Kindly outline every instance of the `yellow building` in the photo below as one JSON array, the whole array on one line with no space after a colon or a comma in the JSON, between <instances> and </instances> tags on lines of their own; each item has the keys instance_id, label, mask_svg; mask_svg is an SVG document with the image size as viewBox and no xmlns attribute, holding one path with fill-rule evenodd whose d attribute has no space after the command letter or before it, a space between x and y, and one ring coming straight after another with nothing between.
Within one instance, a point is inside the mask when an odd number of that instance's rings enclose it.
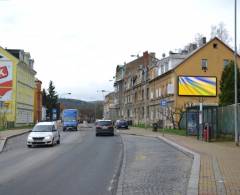
<instances>
[{"instance_id":1,"label":"yellow building","mask_svg":"<svg viewBox=\"0 0 240 195\"><path fill-rule=\"evenodd\" d=\"M34 99L35 76L36 72L33 68L34 61L31 59L30 54L22 50L4 49L0 46L0 98L1 116L1 120L2 124L9 127L16 126L21 126L33 123Z\"/></svg>"},{"instance_id":2,"label":"yellow building","mask_svg":"<svg viewBox=\"0 0 240 195\"><path fill-rule=\"evenodd\" d=\"M201 104L209 106L217 106L219 102L220 86L221 76L224 68L234 57L233 50L216 37L198 48L195 48L179 62L171 67L162 67L158 66L158 69L154 68L152 70L158 71L149 82L150 94L150 98L151 100L149 105L150 113L150 121L153 122L160 120L164 122L163 126L172 126L171 122L169 122L171 115L176 115L176 113L189 106L198 106ZM240 64L240 59L238 56L238 67Z\"/></svg>"}]
</instances>

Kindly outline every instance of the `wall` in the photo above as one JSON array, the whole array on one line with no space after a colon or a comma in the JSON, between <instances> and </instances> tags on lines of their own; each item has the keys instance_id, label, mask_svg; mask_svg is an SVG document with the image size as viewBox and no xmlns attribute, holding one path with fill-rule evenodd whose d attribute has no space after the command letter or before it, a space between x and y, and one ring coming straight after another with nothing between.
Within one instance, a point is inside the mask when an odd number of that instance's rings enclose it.
<instances>
[{"instance_id":1,"label":"wall","mask_svg":"<svg viewBox=\"0 0 240 195\"><path fill-rule=\"evenodd\" d=\"M7 89L7 88L11 90L8 91L8 96L6 92L5 94L2 93L0 100L0 101L4 102L1 105L1 116L4 112L6 115L6 120L10 122L16 121L15 120L15 111L16 103L15 105L16 93L16 65L17 65L19 61L5 50L1 47L0 48L0 56L1 54L2 58L0 58L0 67L4 67L8 66L8 80L7 77L0 79L2 84L3 83L6 82L6 78L8 81L12 81L10 85L7 87L1 84L0 89L0 91L3 91Z\"/></svg>"}]
</instances>

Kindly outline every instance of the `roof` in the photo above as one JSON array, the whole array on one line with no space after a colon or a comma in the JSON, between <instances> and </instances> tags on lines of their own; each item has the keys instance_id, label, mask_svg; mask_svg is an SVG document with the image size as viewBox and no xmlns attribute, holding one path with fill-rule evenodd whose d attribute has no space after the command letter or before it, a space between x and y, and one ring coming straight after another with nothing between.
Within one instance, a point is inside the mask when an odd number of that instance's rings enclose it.
<instances>
[{"instance_id":1,"label":"roof","mask_svg":"<svg viewBox=\"0 0 240 195\"><path fill-rule=\"evenodd\" d=\"M106 121L112 122L111 121L113 120L105 119L99 119L101 120L97 120L97 122Z\"/></svg>"},{"instance_id":2,"label":"roof","mask_svg":"<svg viewBox=\"0 0 240 195\"><path fill-rule=\"evenodd\" d=\"M53 121L50 121L46 122L40 122L36 124L37 126L46 125L55 125L55 122Z\"/></svg>"},{"instance_id":3,"label":"roof","mask_svg":"<svg viewBox=\"0 0 240 195\"><path fill-rule=\"evenodd\" d=\"M168 74L174 72L174 70L175 70L180 66L183 64L194 55L204 48L208 45L212 43L212 42L216 40L223 44L226 48L232 52L234 52L230 47L217 37L214 37L214 38L207 42L207 43L196 49L188 55L178 64L172 69L171 69L164 73L158 76L151 80L149 81L151 82ZM236 55L239 57L240 57L238 54Z\"/></svg>"},{"instance_id":4,"label":"roof","mask_svg":"<svg viewBox=\"0 0 240 195\"><path fill-rule=\"evenodd\" d=\"M217 37L215 37L202 46L198 48L188 55L185 59L175 66L172 70L174 70L184 63L185 62L195 54L204 48L208 45L212 43L212 42L216 40L223 44L226 48L232 52L234 52L230 47ZM236 55L239 57L240 57L238 54Z\"/></svg>"},{"instance_id":5,"label":"roof","mask_svg":"<svg viewBox=\"0 0 240 195\"><path fill-rule=\"evenodd\" d=\"M21 50L22 51L24 50L16 49L4 49L7 51L19 60L20 58L19 53L20 55Z\"/></svg>"}]
</instances>

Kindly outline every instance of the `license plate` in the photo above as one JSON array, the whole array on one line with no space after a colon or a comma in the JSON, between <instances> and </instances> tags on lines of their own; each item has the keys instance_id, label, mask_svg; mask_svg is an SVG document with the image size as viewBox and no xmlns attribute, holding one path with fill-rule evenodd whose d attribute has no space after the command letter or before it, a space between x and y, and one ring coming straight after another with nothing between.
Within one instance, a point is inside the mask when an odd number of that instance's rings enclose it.
<instances>
[{"instance_id":1,"label":"license plate","mask_svg":"<svg viewBox=\"0 0 240 195\"><path fill-rule=\"evenodd\" d=\"M108 127L104 126L103 125L103 129L108 129Z\"/></svg>"}]
</instances>

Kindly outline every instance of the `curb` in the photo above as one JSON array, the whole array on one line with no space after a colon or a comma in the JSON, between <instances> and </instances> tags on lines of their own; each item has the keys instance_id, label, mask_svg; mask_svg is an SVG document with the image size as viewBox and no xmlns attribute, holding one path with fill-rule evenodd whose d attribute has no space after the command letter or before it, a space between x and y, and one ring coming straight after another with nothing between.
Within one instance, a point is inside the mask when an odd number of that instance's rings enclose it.
<instances>
[{"instance_id":1,"label":"curb","mask_svg":"<svg viewBox=\"0 0 240 195\"><path fill-rule=\"evenodd\" d=\"M30 129L28 129L24 132L21 132L21 133L9 136L8 136L5 138L0 139L1 140L0 147L0 153L2 153L5 146L8 140L8 139L22 135L30 132Z\"/></svg>"},{"instance_id":2,"label":"curb","mask_svg":"<svg viewBox=\"0 0 240 195\"><path fill-rule=\"evenodd\" d=\"M124 138L123 138L120 133L120 137L122 138L123 146L122 159L122 163L121 163L122 165L120 170L119 171L120 175L119 176L118 182L116 195L122 195L123 193L123 185L124 177L124 173L126 166L126 147Z\"/></svg>"},{"instance_id":3,"label":"curb","mask_svg":"<svg viewBox=\"0 0 240 195\"><path fill-rule=\"evenodd\" d=\"M160 136L156 137L162 140L168 144L171 145L180 151L193 158L193 160L190 177L189 180L187 190L187 195L198 195L198 185L199 181L200 167L200 156L199 154L192 151L186 148L175 143L164 137Z\"/></svg>"},{"instance_id":4,"label":"curb","mask_svg":"<svg viewBox=\"0 0 240 195\"><path fill-rule=\"evenodd\" d=\"M114 172L114 174L110 188L112 190L110 190L112 195L116 195L117 193L119 182L119 180L122 168L124 156L124 146L123 139L121 135L119 135L121 141L122 147L121 151L120 152L119 157L118 157L120 162L119 162L117 167Z\"/></svg>"}]
</instances>

